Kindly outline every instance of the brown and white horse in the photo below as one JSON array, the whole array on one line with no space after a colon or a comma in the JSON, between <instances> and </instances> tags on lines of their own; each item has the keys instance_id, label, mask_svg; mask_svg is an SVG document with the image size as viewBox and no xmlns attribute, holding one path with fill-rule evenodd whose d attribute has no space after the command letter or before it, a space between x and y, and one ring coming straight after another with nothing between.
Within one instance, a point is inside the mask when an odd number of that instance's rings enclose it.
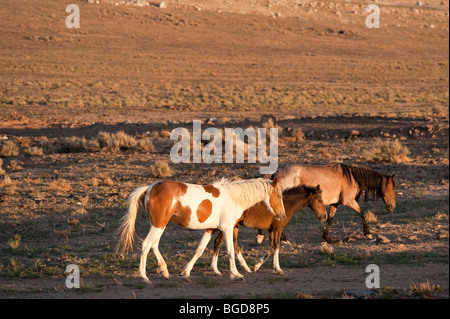
<instances>
[{"instance_id":1,"label":"brown and white horse","mask_svg":"<svg viewBox=\"0 0 450 319\"><path fill-rule=\"evenodd\" d=\"M287 225L293 215L297 212L307 207L311 208L319 219L324 222L327 218L327 212L321 196L322 192L319 185L314 188L302 186L292 188L283 192L283 202L285 209L286 217L283 221L276 220L268 210L265 205L259 203L246 210L236 226L233 233L233 237L235 248L235 252L241 265L245 268L247 272L251 272L243 257L237 244L237 239L239 227L241 225L254 228L267 229L271 240L269 251L259 261L254 270L257 271L273 252L274 258L273 266L279 273L283 273L279 263L280 238L283 230ZM214 249L214 253L211 265L216 274L221 275L217 267L219 251L224 239L223 233L221 233L215 238Z\"/></svg>"},{"instance_id":2,"label":"brown and white horse","mask_svg":"<svg viewBox=\"0 0 450 319\"><path fill-rule=\"evenodd\" d=\"M387 208L388 212L392 212L395 208L396 204L394 175L383 175L369 168L352 165L340 164L318 165L310 165L294 164L279 169L274 175L278 180L279 185L282 190L302 185L313 187L320 184L322 191L322 197L325 205L331 205L329 211L326 227L323 234L323 241L330 242L329 230L336 212L337 207L342 204L349 207L359 214L362 219L364 235L368 238L372 238L369 225L365 217L365 212L362 210L357 202L360 196L364 193L366 201L370 196L373 199L377 196L381 197Z\"/></svg>"},{"instance_id":3,"label":"brown and white horse","mask_svg":"<svg viewBox=\"0 0 450 319\"><path fill-rule=\"evenodd\" d=\"M120 237L116 253L127 253L132 246L135 229L135 225L139 202L141 202L149 215L151 226L149 233L143 242L140 264L140 274L146 283L150 283L146 273L146 264L148 252L152 248L158 262L157 271L162 273L165 278L169 277L167 266L158 248L160 238L170 220L180 226L191 229L218 229L224 232L230 264L231 278L242 278L236 268L234 256L233 235L233 229L237 221L242 215L245 210L259 202L264 202L271 214L281 220L285 218L285 213L282 198L282 194L276 180L272 181L261 179L230 181L223 179L210 185L202 185L190 184L173 181L163 181L135 189L127 199L127 213L123 218L123 222L118 231ZM204 235L196 253L201 255L204 249L203 244L208 236ZM190 270L187 265L183 272L185 277L189 278Z\"/></svg>"}]
</instances>

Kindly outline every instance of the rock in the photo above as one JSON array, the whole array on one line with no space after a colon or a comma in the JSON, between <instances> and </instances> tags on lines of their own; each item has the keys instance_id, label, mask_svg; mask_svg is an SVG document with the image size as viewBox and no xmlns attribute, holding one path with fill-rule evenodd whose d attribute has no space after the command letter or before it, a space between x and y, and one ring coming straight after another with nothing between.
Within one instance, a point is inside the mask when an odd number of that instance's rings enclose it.
<instances>
[{"instance_id":1,"label":"rock","mask_svg":"<svg viewBox=\"0 0 450 319\"><path fill-rule=\"evenodd\" d=\"M423 6L423 3L421 1L417 1L416 5L419 6Z\"/></svg>"},{"instance_id":2,"label":"rock","mask_svg":"<svg viewBox=\"0 0 450 319\"><path fill-rule=\"evenodd\" d=\"M136 2L136 6L142 7L148 5L147 0L139 0Z\"/></svg>"},{"instance_id":3,"label":"rock","mask_svg":"<svg viewBox=\"0 0 450 319\"><path fill-rule=\"evenodd\" d=\"M380 293L377 291L373 289L353 289L349 290L343 291L345 292L343 293L349 296L352 296L358 299L366 298L371 297L378 297Z\"/></svg>"},{"instance_id":4,"label":"rock","mask_svg":"<svg viewBox=\"0 0 450 319\"><path fill-rule=\"evenodd\" d=\"M166 2L163 1L159 3L161 4L158 5L159 8L167 8L167 6Z\"/></svg>"},{"instance_id":5,"label":"rock","mask_svg":"<svg viewBox=\"0 0 450 319\"><path fill-rule=\"evenodd\" d=\"M387 244L391 242L386 236L381 235L377 235L376 243L379 244Z\"/></svg>"},{"instance_id":6,"label":"rock","mask_svg":"<svg viewBox=\"0 0 450 319\"><path fill-rule=\"evenodd\" d=\"M439 231L437 234L437 239L449 239L449 232L447 231Z\"/></svg>"},{"instance_id":7,"label":"rock","mask_svg":"<svg viewBox=\"0 0 450 319\"><path fill-rule=\"evenodd\" d=\"M350 236L346 237L343 239L344 244L345 243L348 243L356 241L356 239L354 237Z\"/></svg>"}]
</instances>

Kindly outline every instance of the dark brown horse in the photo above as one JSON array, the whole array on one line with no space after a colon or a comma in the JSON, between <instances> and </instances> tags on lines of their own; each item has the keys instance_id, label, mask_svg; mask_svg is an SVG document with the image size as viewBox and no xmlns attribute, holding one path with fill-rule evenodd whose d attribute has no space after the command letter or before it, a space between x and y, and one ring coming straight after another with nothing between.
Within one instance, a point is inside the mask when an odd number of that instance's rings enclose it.
<instances>
[{"instance_id":1,"label":"dark brown horse","mask_svg":"<svg viewBox=\"0 0 450 319\"><path fill-rule=\"evenodd\" d=\"M360 197L363 193L366 200L381 197L387 208L388 212L392 212L395 208L396 204L394 175L381 174L369 168L355 165L338 164L322 165L298 165L289 165L278 170L273 177L277 177L279 184L283 190L296 186L312 186L320 184L322 191L322 197L325 205L330 205L326 228L325 229L323 235L322 241L330 242L329 230L336 212L337 207L342 204L351 208L361 216L362 220L364 236L370 239L372 237L365 213L360 207L357 202Z\"/></svg>"},{"instance_id":2,"label":"dark brown horse","mask_svg":"<svg viewBox=\"0 0 450 319\"><path fill-rule=\"evenodd\" d=\"M322 192L319 185L315 187L308 187L302 186L292 188L283 192L283 203L285 208L286 218L281 221L274 218L263 204L259 203L249 209L245 210L241 218L234 229L233 236L235 252L241 265L245 268L247 272L251 272L245 261L237 244L237 238L240 224L247 227L268 229L271 241L270 249L255 267L255 272L263 264L272 253L274 253L274 268L280 273L282 273L279 263L279 259L280 237L284 229L294 214L306 207L310 207L321 221L325 221L327 217L326 209L321 196ZM217 263L219 251L224 239L222 231L215 239L213 260L211 265L215 273L221 275L217 268Z\"/></svg>"}]
</instances>

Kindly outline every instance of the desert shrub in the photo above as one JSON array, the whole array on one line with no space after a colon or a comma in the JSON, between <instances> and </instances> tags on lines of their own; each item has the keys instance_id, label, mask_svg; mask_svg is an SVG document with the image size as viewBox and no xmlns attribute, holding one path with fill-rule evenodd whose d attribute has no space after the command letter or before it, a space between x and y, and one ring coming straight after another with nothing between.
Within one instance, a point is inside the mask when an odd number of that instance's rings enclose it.
<instances>
[{"instance_id":1,"label":"desert shrub","mask_svg":"<svg viewBox=\"0 0 450 319\"><path fill-rule=\"evenodd\" d=\"M142 138L137 140L137 148L138 150L147 151L152 151L154 150L154 146L152 142L149 138Z\"/></svg>"},{"instance_id":2,"label":"desert shrub","mask_svg":"<svg viewBox=\"0 0 450 319\"><path fill-rule=\"evenodd\" d=\"M173 176L173 172L167 161L160 160L156 160L154 164L150 166L150 171L153 177L169 177Z\"/></svg>"},{"instance_id":3,"label":"desert shrub","mask_svg":"<svg viewBox=\"0 0 450 319\"><path fill-rule=\"evenodd\" d=\"M60 192L67 192L72 190L72 188L68 182L66 180L62 179L59 179L52 181L49 186L49 190L51 191Z\"/></svg>"},{"instance_id":4,"label":"desert shrub","mask_svg":"<svg viewBox=\"0 0 450 319\"><path fill-rule=\"evenodd\" d=\"M87 140L83 137L77 137L74 136L70 137L62 137L59 141L60 143L59 152L68 153L86 152L89 150L87 146Z\"/></svg>"},{"instance_id":5,"label":"desert shrub","mask_svg":"<svg viewBox=\"0 0 450 319\"><path fill-rule=\"evenodd\" d=\"M64 137L59 139L59 152L67 153L88 152L95 152L99 151L110 152L117 152L129 150L135 150L152 151L154 150L154 146L152 142L149 138L145 138L137 139L121 131L114 133L100 131L96 137L88 140L83 137Z\"/></svg>"},{"instance_id":6,"label":"desert shrub","mask_svg":"<svg viewBox=\"0 0 450 319\"><path fill-rule=\"evenodd\" d=\"M132 149L136 148L137 144L138 144L135 138L127 134L122 131L115 133L111 133L100 131L97 136L97 140L101 149L105 151L116 152L123 150Z\"/></svg>"},{"instance_id":7,"label":"desert shrub","mask_svg":"<svg viewBox=\"0 0 450 319\"><path fill-rule=\"evenodd\" d=\"M266 137L269 137L270 135L270 128L277 128L278 130L278 134L279 136L282 134L283 128L275 124L272 118L267 118L269 119L262 124L262 125L266 130Z\"/></svg>"},{"instance_id":8,"label":"desert shrub","mask_svg":"<svg viewBox=\"0 0 450 319\"><path fill-rule=\"evenodd\" d=\"M0 174L4 174L5 172L2 167L3 163L3 160L0 156Z\"/></svg>"},{"instance_id":9,"label":"desert shrub","mask_svg":"<svg viewBox=\"0 0 450 319\"><path fill-rule=\"evenodd\" d=\"M28 147L26 151L26 154L30 156L42 156L44 153L42 147Z\"/></svg>"},{"instance_id":10,"label":"desert shrub","mask_svg":"<svg viewBox=\"0 0 450 319\"><path fill-rule=\"evenodd\" d=\"M3 157L11 157L18 156L20 152L20 148L15 142L8 140L3 142L2 142L0 146L0 156Z\"/></svg>"},{"instance_id":11,"label":"desert shrub","mask_svg":"<svg viewBox=\"0 0 450 319\"><path fill-rule=\"evenodd\" d=\"M372 148L364 153L366 160L373 162L379 162L400 163L407 162L410 160L408 156L410 152L408 148L402 144L398 139L392 140L386 140L376 139L374 144Z\"/></svg>"}]
</instances>

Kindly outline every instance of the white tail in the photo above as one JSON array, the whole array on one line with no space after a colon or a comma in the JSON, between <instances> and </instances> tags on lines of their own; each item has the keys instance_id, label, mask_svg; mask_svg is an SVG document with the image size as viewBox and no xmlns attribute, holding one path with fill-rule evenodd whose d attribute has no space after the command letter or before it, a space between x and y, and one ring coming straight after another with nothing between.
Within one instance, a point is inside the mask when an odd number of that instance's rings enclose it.
<instances>
[{"instance_id":1,"label":"white tail","mask_svg":"<svg viewBox=\"0 0 450 319\"><path fill-rule=\"evenodd\" d=\"M146 186L135 189L129 196L127 200L127 213L122 219L122 223L120 227L117 232L120 236L118 244L116 248L116 254L126 254L131 248L131 252L133 249L133 245L135 229L135 225L137 213L139 205L139 201L141 197L152 185Z\"/></svg>"}]
</instances>

